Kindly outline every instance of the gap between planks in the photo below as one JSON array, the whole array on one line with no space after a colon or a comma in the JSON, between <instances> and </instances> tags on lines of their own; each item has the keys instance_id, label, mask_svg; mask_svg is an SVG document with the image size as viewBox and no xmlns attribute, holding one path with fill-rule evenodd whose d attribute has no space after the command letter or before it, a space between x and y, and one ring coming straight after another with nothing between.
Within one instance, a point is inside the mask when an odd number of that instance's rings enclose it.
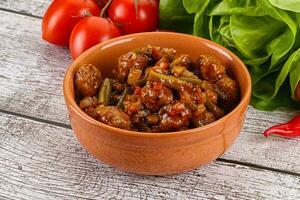
<instances>
[{"instance_id":1,"label":"gap between planks","mask_svg":"<svg viewBox=\"0 0 300 200\"><path fill-rule=\"evenodd\" d=\"M231 164L235 164L245 166L256 169L265 170L267 170L283 174L285 174L300 177L300 173L299 173L288 171L283 170L270 167L260 166L260 165L244 162L243 162L232 160L221 158L219 158L215 161L219 162L223 162ZM25 115L18 113L13 112L1 109L0 108L0 113L4 113L5 114L22 118L37 122L48 124L55 126L64 128L72 130L71 126L68 124L60 123L49 120L38 118L31 116Z\"/></svg>"},{"instance_id":2,"label":"gap between planks","mask_svg":"<svg viewBox=\"0 0 300 200\"><path fill-rule=\"evenodd\" d=\"M27 13L17 11L5 8L1 8L0 6L0 11L3 11L12 13L25 16L31 17L39 19L42 19L43 17Z\"/></svg>"}]
</instances>

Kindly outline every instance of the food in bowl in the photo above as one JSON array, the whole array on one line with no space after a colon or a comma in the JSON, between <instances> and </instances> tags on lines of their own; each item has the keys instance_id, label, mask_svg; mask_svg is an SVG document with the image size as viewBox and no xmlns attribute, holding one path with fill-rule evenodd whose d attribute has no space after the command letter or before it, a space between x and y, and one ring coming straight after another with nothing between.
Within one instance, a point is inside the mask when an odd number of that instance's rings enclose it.
<instances>
[{"instance_id":1,"label":"food in bowl","mask_svg":"<svg viewBox=\"0 0 300 200\"><path fill-rule=\"evenodd\" d=\"M240 100L240 90L239 85L229 74L226 67L218 60L212 56L203 54L199 56L197 60L192 60L190 56L186 54L177 54L176 50L172 48L162 48L154 46L149 46L136 49L121 56L118 60L118 64L113 73L113 77L104 79L97 67L91 64L85 64L80 66L75 73L75 86L78 106L85 111L88 115L101 122L111 126L123 129L144 132L165 132L178 131L205 126L221 118L237 106Z\"/></svg>"}]
</instances>

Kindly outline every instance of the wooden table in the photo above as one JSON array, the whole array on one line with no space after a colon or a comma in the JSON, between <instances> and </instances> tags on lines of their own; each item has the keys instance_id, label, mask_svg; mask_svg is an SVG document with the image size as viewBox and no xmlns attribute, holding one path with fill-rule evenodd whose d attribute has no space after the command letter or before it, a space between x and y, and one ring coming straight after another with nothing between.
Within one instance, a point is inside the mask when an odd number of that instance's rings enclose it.
<instances>
[{"instance_id":1,"label":"wooden table","mask_svg":"<svg viewBox=\"0 0 300 200\"><path fill-rule=\"evenodd\" d=\"M211 164L184 174L162 177L155 177L139 176L119 171L96 160L79 144L70 128L67 111L63 101L62 86L63 77L67 66L72 62L67 49L54 46L45 42L41 38L41 17L51 0L0 0L0 128L0 199L219 199L300 199L300 138L290 139L276 137L264 138L261 133L265 128L277 123L284 122L294 116L296 112L281 111L271 112L261 112L249 107L246 122L241 135L232 148L221 158Z\"/></svg>"}]
</instances>

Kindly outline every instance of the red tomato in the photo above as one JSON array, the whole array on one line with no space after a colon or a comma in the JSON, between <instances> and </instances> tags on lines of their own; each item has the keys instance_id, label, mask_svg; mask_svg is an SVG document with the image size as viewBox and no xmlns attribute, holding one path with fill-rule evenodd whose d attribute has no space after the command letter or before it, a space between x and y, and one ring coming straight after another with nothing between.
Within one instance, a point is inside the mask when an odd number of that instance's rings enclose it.
<instances>
[{"instance_id":1,"label":"red tomato","mask_svg":"<svg viewBox=\"0 0 300 200\"><path fill-rule=\"evenodd\" d=\"M109 0L98 0L98 3L102 9L106 4L107 4Z\"/></svg>"},{"instance_id":2,"label":"red tomato","mask_svg":"<svg viewBox=\"0 0 300 200\"><path fill-rule=\"evenodd\" d=\"M58 45L64 46L68 45L71 33L74 27L82 18L86 17L88 13L99 16L100 14L100 9L94 0L54 0L46 12L43 19L42 30L42 37L49 42Z\"/></svg>"},{"instance_id":3,"label":"red tomato","mask_svg":"<svg viewBox=\"0 0 300 200\"><path fill-rule=\"evenodd\" d=\"M71 54L74 59L76 58L86 50L102 42L121 35L119 29L108 19L104 19L106 18L91 16L93 17L88 17L81 20L74 28L71 35L70 42L70 50Z\"/></svg>"},{"instance_id":4,"label":"red tomato","mask_svg":"<svg viewBox=\"0 0 300 200\"><path fill-rule=\"evenodd\" d=\"M139 32L155 31L158 27L158 4L156 0L113 0L109 8L108 13L109 18L116 24L119 25L120 31L121 29L122 34L127 34ZM138 2L136 7L135 2Z\"/></svg>"},{"instance_id":5,"label":"red tomato","mask_svg":"<svg viewBox=\"0 0 300 200\"><path fill-rule=\"evenodd\" d=\"M297 86L296 93L296 97L299 102L300 102L300 81L299 81Z\"/></svg>"}]
</instances>

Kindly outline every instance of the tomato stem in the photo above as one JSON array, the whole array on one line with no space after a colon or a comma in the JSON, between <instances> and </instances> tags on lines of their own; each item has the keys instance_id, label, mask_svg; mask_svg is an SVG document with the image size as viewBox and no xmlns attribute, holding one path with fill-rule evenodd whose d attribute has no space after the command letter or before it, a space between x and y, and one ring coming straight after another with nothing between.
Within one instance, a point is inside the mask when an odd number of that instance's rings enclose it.
<instances>
[{"instance_id":1,"label":"tomato stem","mask_svg":"<svg viewBox=\"0 0 300 200\"><path fill-rule=\"evenodd\" d=\"M106 11L110 5L112 1L113 0L109 0L106 4L101 11L100 16L100 17L104 17Z\"/></svg>"}]
</instances>

